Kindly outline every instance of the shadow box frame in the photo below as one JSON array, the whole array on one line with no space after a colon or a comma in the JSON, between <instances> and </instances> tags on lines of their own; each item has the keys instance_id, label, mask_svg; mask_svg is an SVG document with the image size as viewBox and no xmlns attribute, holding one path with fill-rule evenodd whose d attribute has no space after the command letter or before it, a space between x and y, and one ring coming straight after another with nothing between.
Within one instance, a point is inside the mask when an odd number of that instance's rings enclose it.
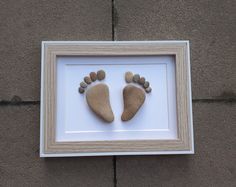
<instances>
[{"instance_id":1,"label":"shadow box frame","mask_svg":"<svg viewBox=\"0 0 236 187\"><path fill-rule=\"evenodd\" d=\"M40 157L96 156L117 155L149 155L172 154L194 154L194 148L192 113L191 80L190 69L190 56L189 41L104 41L42 41L41 66L41 91L40 114ZM57 108L56 97L57 67L56 60L58 56L132 56L141 55L145 56L150 55L174 55L175 59L175 69L177 125L177 138L168 140L169 139L160 140L156 139L150 140L129 140L95 141L59 141L61 142L56 141L56 112Z\"/></svg>"}]
</instances>

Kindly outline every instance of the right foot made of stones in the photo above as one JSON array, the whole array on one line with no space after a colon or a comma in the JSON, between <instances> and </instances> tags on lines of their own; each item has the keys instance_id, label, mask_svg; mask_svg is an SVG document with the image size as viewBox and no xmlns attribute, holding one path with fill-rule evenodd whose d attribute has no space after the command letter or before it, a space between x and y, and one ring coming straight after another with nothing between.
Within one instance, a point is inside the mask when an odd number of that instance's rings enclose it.
<instances>
[{"instance_id":1,"label":"right foot made of stones","mask_svg":"<svg viewBox=\"0 0 236 187\"><path fill-rule=\"evenodd\" d=\"M148 81L146 81L144 77L140 77L140 75L138 74L132 75L134 74L130 72L126 72L125 77L126 84L127 83L135 83L139 84L140 87L139 87L132 85L127 85L123 90L124 109L121 117L122 121L128 121L132 119L141 107L145 101L146 96L145 92L149 94L152 90Z\"/></svg>"},{"instance_id":2,"label":"right foot made of stones","mask_svg":"<svg viewBox=\"0 0 236 187\"><path fill-rule=\"evenodd\" d=\"M96 81L97 80L101 81L101 80L105 79L105 73L103 70L99 70L96 74L96 72L91 72L88 76L84 77L84 81L80 83L79 92L81 94L85 93L87 102L91 110L101 119L108 123L110 123L114 120L114 116L113 112L111 108L109 94L109 89L107 85L102 83L90 87L91 83Z\"/></svg>"}]
</instances>

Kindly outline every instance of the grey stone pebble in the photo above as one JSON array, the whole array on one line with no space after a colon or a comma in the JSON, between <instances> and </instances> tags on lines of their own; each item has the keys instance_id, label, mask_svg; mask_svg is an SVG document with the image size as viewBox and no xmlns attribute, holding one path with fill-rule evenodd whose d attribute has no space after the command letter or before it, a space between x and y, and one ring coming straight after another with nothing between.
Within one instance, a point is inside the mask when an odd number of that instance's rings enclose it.
<instances>
[{"instance_id":1,"label":"grey stone pebble","mask_svg":"<svg viewBox=\"0 0 236 187\"><path fill-rule=\"evenodd\" d=\"M145 82L143 85L144 88L148 88L150 84L148 83L150 82L146 81Z\"/></svg>"},{"instance_id":2,"label":"grey stone pebble","mask_svg":"<svg viewBox=\"0 0 236 187\"><path fill-rule=\"evenodd\" d=\"M79 91L78 89L79 93L83 94L81 93L84 93L85 90L83 89L85 88L79 87Z\"/></svg>"},{"instance_id":3,"label":"grey stone pebble","mask_svg":"<svg viewBox=\"0 0 236 187\"><path fill-rule=\"evenodd\" d=\"M135 74L133 77L133 82L138 83L139 79L140 79L140 75L139 74Z\"/></svg>"},{"instance_id":4,"label":"grey stone pebble","mask_svg":"<svg viewBox=\"0 0 236 187\"><path fill-rule=\"evenodd\" d=\"M144 85L145 81L145 78L143 77L142 76L139 80L139 84L142 85Z\"/></svg>"},{"instance_id":5,"label":"grey stone pebble","mask_svg":"<svg viewBox=\"0 0 236 187\"><path fill-rule=\"evenodd\" d=\"M85 77L84 78L85 83L90 84L92 83L92 81L90 77L87 76Z\"/></svg>"},{"instance_id":6,"label":"grey stone pebble","mask_svg":"<svg viewBox=\"0 0 236 187\"><path fill-rule=\"evenodd\" d=\"M93 82L97 80L97 74L95 72L91 72L90 75L90 77Z\"/></svg>"},{"instance_id":7,"label":"grey stone pebble","mask_svg":"<svg viewBox=\"0 0 236 187\"><path fill-rule=\"evenodd\" d=\"M131 83L133 79L133 73L131 72L126 72L125 75L125 80L127 83Z\"/></svg>"},{"instance_id":8,"label":"grey stone pebble","mask_svg":"<svg viewBox=\"0 0 236 187\"><path fill-rule=\"evenodd\" d=\"M153 90L151 89L153 88L149 87L145 89L146 93L149 93Z\"/></svg>"},{"instance_id":9,"label":"grey stone pebble","mask_svg":"<svg viewBox=\"0 0 236 187\"><path fill-rule=\"evenodd\" d=\"M87 87L87 84L85 82L81 82L80 85L80 87L85 88Z\"/></svg>"},{"instance_id":10,"label":"grey stone pebble","mask_svg":"<svg viewBox=\"0 0 236 187\"><path fill-rule=\"evenodd\" d=\"M97 73L97 78L98 80L102 80L105 79L106 73L105 75L105 71L101 70L100 69Z\"/></svg>"}]
</instances>

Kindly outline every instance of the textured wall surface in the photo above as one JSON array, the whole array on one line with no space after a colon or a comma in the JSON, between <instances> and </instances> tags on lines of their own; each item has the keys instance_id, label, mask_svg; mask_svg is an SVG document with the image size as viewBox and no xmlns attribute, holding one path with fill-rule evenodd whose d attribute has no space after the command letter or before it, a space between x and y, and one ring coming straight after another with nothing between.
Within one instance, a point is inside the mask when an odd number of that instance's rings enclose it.
<instances>
[{"instance_id":1,"label":"textured wall surface","mask_svg":"<svg viewBox=\"0 0 236 187\"><path fill-rule=\"evenodd\" d=\"M0 146L0 186L103 186L134 187L157 186L220 186L236 186L236 67L236 2L232 0L184 0L178 1L162 0L53 0L0 0ZM78 158L39 158L39 125L40 61L40 49L42 40L170 40L177 39L191 40L191 61L194 132L196 155L149 156L84 157Z\"/></svg>"}]
</instances>

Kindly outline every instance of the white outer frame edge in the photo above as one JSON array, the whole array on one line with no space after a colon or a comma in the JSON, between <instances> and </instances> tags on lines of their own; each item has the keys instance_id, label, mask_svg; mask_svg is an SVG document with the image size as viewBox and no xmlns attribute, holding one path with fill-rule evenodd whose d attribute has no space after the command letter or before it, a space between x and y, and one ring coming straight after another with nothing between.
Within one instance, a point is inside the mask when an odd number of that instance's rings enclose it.
<instances>
[{"instance_id":1,"label":"white outer frame edge","mask_svg":"<svg viewBox=\"0 0 236 187\"><path fill-rule=\"evenodd\" d=\"M190 42L188 41L186 41L187 47L187 53L188 57L187 61L188 65L188 69L189 83L189 103L190 107L189 105L190 113L189 120L190 130L190 134L192 142L192 147L191 145L192 149L192 153L189 154L193 154L195 153L194 148L195 150L194 145L194 139L193 124L193 119L192 104L192 95L191 80L191 70L190 55Z\"/></svg>"},{"instance_id":2,"label":"white outer frame edge","mask_svg":"<svg viewBox=\"0 0 236 187\"><path fill-rule=\"evenodd\" d=\"M194 154L194 140L193 127L192 106L192 102L191 81L191 75L190 54L190 44L189 40L162 40L158 41L42 41L41 48L41 86L40 107L40 157L67 157L88 156L102 156L123 155L163 155L184 154ZM187 61L188 65L189 87L189 103L190 115L189 122L190 134L192 142L192 149L187 151L165 151L143 152L99 152L93 153L95 152L87 153L64 153L46 154L43 152L44 142L43 136L44 128L43 123L44 125L43 116L43 96L44 88L43 90L44 80L44 55L45 45L50 44L105 44L139 44L141 43L143 44L148 43L154 43L152 44L159 43L167 44L176 43L185 43L187 46Z\"/></svg>"},{"instance_id":3,"label":"white outer frame edge","mask_svg":"<svg viewBox=\"0 0 236 187\"><path fill-rule=\"evenodd\" d=\"M42 41L41 46L41 88L40 95L41 93L40 98L40 149L39 154L40 152L40 157L46 157L43 151L44 144L44 140L43 135L44 130L43 123L44 125L43 114L43 107L44 109L43 103L44 97L43 99L44 86L43 88L44 82L44 50L46 42Z\"/></svg>"}]
</instances>

